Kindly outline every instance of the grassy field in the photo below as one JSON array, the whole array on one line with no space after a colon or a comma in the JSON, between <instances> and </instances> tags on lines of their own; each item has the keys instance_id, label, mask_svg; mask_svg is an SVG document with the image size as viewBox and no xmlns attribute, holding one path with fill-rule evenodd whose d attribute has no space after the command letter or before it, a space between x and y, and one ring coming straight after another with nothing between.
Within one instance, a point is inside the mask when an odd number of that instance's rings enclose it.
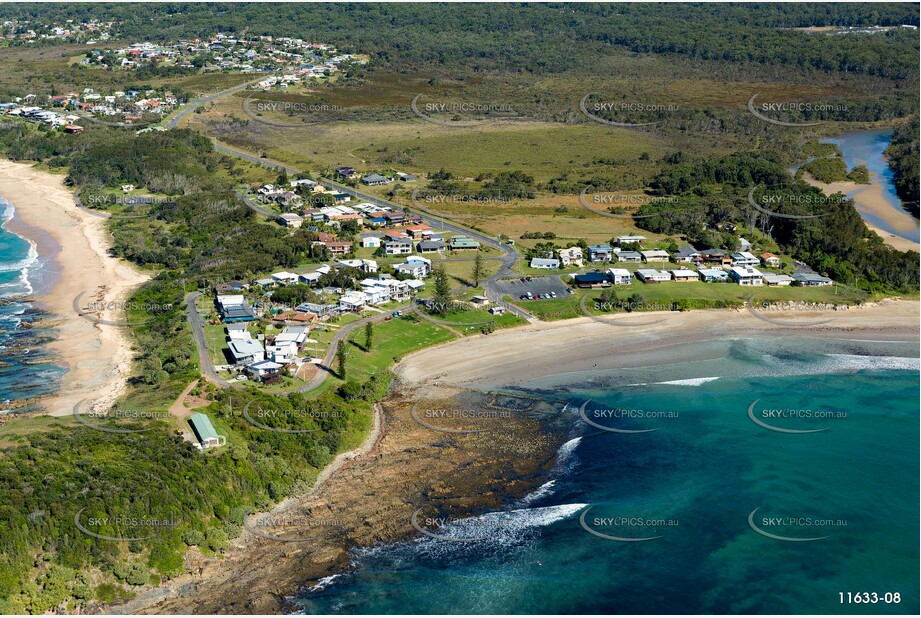
<instances>
[{"instance_id":1,"label":"grassy field","mask_svg":"<svg viewBox=\"0 0 921 618\"><path fill-rule=\"evenodd\" d=\"M413 351L448 341L456 337L449 331L430 322L407 316L376 324L374 325L372 349L368 351L363 350L364 338L364 331L360 328L350 336L346 364L346 377L350 380L364 381L372 374L387 370L404 356ZM331 375L331 379L341 382L338 378Z\"/></svg>"}]
</instances>

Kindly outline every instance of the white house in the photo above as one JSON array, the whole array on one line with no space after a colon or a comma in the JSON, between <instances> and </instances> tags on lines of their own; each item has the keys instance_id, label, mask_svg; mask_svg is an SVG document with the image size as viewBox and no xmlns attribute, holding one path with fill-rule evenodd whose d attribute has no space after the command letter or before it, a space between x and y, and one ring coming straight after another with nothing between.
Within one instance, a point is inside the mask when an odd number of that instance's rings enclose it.
<instances>
[{"instance_id":1,"label":"white house","mask_svg":"<svg viewBox=\"0 0 921 618\"><path fill-rule=\"evenodd\" d=\"M675 281L698 281L698 276L696 272L688 269L675 269L671 271L672 279Z\"/></svg>"},{"instance_id":2,"label":"white house","mask_svg":"<svg viewBox=\"0 0 921 618\"><path fill-rule=\"evenodd\" d=\"M347 293L339 298L339 308L343 311L359 311L364 308L367 303L367 295L363 292L352 291Z\"/></svg>"},{"instance_id":3,"label":"white house","mask_svg":"<svg viewBox=\"0 0 921 618\"><path fill-rule=\"evenodd\" d=\"M264 360L265 358L265 353L261 343L259 341L250 339L242 339L238 340L231 340L229 343L229 349L236 363L248 364Z\"/></svg>"},{"instance_id":4,"label":"white house","mask_svg":"<svg viewBox=\"0 0 921 618\"><path fill-rule=\"evenodd\" d=\"M322 276L321 272L313 272L300 274L298 278L300 282L310 285L317 284Z\"/></svg>"},{"instance_id":5,"label":"white house","mask_svg":"<svg viewBox=\"0 0 921 618\"><path fill-rule=\"evenodd\" d=\"M276 362L265 360L252 363L245 368L245 372L255 377L261 378L266 375L274 373L280 370L284 366Z\"/></svg>"},{"instance_id":6,"label":"white house","mask_svg":"<svg viewBox=\"0 0 921 618\"><path fill-rule=\"evenodd\" d=\"M788 275L780 274L764 274L763 279L766 284L770 286L789 286L793 283L794 279Z\"/></svg>"},{"instance_id":7,"label":"white house","mask_svg":"<svg viewBox=\"0 0 921 618\"><path fill-rule=\"evenodd\" d=\"M279 342L277 338L275 343L266 347L266 355L272 361L284 365L291 363L297 358L298 348L297 344L293 341L284 341Z\"/></svg>"},{"instance_id":8,"label":"white house","mask_svg":"<svg viewBox=\"0 0 921 618\"><path fill-rule=\"evenodd\" d=\"M632 284L632 273L626 269L620 268L612 268L608 270L609 280L615 285L628 285Z\"/></svg>"},{"instance_id":9,"label":"white house","mask_svg":"<svg viewBox=\"0 0 921 618\"><path fill-rule=\"evenodd\" d=\"M381 243L381 238L376 236L367 236L361 238L361 247L366 248L376 248L380 247Z\"/></svg>"},{"instance_id":10,"label":"white house","mask_svg":"<svg viewBox=\"0 0 921 618\"><path fill-rule=\"evenodd\" d=\"M733 266L755 266L760 265L760 259L748 252L742 251L731 255Z\"/></svg>"},{"instance_id":11,"label":"white house","mask_svg":"<svg viewBox=\"0 0 921 618\"><path fill-rule=\"evenodd\" d=\"M274 282L282 285L293 284L298 282L299 277L297 274L285 271L282 271L277 273L273 273L271 276Z\"/></svg>"},{"instance_id":12,"label":"white house","mask_svg":"<svg viewBox=\"0 0 921 618\"><path fill-rule=\"evenodd\" d=\"M646 240L646 237L641 235L626 235L616 237L616 241L619 246L621 245L635 243L641 243Z\"/></svg>"},{"instance_id":13,"label":"white house","mask_svg":"<svg viewBox=\"0 0 921 618\"><path fill-rule=\"evenodd\" d=\"M743 286L761 286L763 283L763 274L755 268L748 266L734 266L729 269L729 275L732 280Z\"/></svg>"},{"instance_id":14,"label":"white house","mask_svg":"<svg viewBox=\"0 0 921 618\"><path fill-rule=\"evenodd\" d=\"M408 262L406 263L398 264L393 267L395 271L416 278L423 278L428 274L430 266L422 262Z\"/></svg>"},{"instance_id":15,"label":"white house","mask_svg":"<svg viewBox=\"0 0 921 618\"><path fill-rule=\"evenodd\" d=\"M637 278L646 284L663 282L672 280L669 273L665 271L661 271L653 269L637 269L636 274Z\"/></svg>"},{"instance_id":16,"label":"white house","mask_svg":"<svg viewBox=\"0 0 921 618\"><path fill-rule=\"evenodd\" d=\"M582 266L583 264L583 255L581 247L577 246L573 246L565 249L560 249L557 251L561 265L567 267L571 265Z\"/></svg>"},{"instance_id":17,"label":"white house","mask_svg":"<svg viewBox=\"0 0 921 618\"><path fill-rule=\"evenodd\" d=\"M562 261L558 259L544 258L533 258L530 263L530 268L541 269L558 269Z\"/></svg>"},{"instance_id":18,"label":"white house","mask_svg":"<svg viewBox=\"0 0 921 618\"><path fill-rule=\"evenodd\" d=\"M662 249L655 249L651 250L640 251L644 262L660 261L664 262L670 260L670 254Z\"/></svg>"},{"instance_id":19,"label":"white house","mask_svg":"<svg viewBox=\"0 0 921 618\"><path fill-rule=\"evenodd\" d=\"M698 272L700 280L706 282L728 282L728 273L720 268L701 268Z\"/></svg>"},{"instance_id":20,"label":"white house","mask_svg":"<svg viewBox=\"0 0 921 618\"><path fill-rule=\"evenodd\" d=\"M282 213L278 218L279 223L286 227L293 227L298 228L302 226L304 219L300 216L294 213Z\"/></svg>"}]
</instances>

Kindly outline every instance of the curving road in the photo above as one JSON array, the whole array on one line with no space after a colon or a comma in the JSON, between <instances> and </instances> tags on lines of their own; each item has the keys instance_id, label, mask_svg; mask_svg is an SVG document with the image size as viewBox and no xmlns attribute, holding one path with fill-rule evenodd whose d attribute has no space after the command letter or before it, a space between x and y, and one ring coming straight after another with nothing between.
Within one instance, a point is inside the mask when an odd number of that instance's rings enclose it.
<instances>
[{"instance_id":1,"label":"curving road","mask_svg":"<svg viewBox=\"0 0 921 618\"><path fill-rule=\"evenodd\" d=\"M197 299L202 296L202 292L193 292L185 295L185 301L188 312L188 320L191 326L193 335L196 344L202 374L211 382L223 387L230 387L232 384L219 376L211 360L205 338L203 327L203 320L198 311L196 303Z\"/></svg>"}]
</instances>

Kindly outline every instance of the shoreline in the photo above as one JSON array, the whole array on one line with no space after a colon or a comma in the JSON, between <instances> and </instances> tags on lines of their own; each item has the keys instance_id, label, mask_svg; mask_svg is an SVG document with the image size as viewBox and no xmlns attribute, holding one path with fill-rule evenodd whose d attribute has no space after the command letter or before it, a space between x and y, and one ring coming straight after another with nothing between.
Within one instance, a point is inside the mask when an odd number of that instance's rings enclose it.
<instances>
[{"instance_id":1,"label":"shoreline","mask_svg":"<svg viewBox=\"0 0 921 618\"><path fill-rule=\"evenodd\" d=\"M807 183L822 190L828 196L841 193L854 200L857 210L867 227L878 234L885 243L900 251L912 251L921 252L921 243L899 234L918 233L918 222L908 212L894 207L886 199L883 193L883 187L876 175L872 175L870 184L861 184L851 181L840 181L832 183L824 183L817 180L807 173L803 173L803 178ZM894 233L879 226L873 219L900 233Z\"/></svg>"},{"instance_id":2,"label":"shoreline","mask_svg":"<svg viewBox=\"0 0 921 618\"><path fill-rule=\"evenodd\" d=\"M55 330L56 340L47 346L58 364L66 369L57 393L42 398L40 402L49 416L72 415L74 406L84 399L92 399L92 410L103 410L111 406L125 391L133 356L128 336L120 327L95 324L77 315L73 307L75 296L85 291L98 302L112 305L125 301L133 290L149 278L131 265L108 254L110 242L104 219L85 212L77 207L72 191L64 185L62 177L35 168L31 165L0 159L0 194L14 206L14 216L7 224L7 229L33 242L43 263L41 286L29 297L54 316L46 324ZM117 320L117 310L106 308L100 317Z\"/></svg>"},{"instance_id":3,"label":"shoreline","mask_svg":"<svg viewBox=\"0 0 921 618\"><path fill-rule=\"evenodd\" d=\"M109 609L114 612L181 613L279 613L291 608L289 599L351 568L349 552L356 548L409 540L420 535L409 523L411 513L422 504L455 507L454 514L464 516L508 507L543 484L555 463L566 434L553 431L554 414L529 423L517 418L490 432L487 439L429 431L413 420L410 409L417 401L448 401L480 389L498 388L558 376L568 385L629 362L648 361L652 365L673 362L673 346L722 337L771 338L783 335L833 341L867 341L884 346L918 342L918 300L887 300L843 311L809 312L802 322L831 319L827 324L797 328L766 323L746 311L719 310L719 321L714 310L664 314L668 320L619 331L601 321L585 318L532 324L444 343L409 354L395 366L395 387L379 406L385 428L377 437L372 429L362 446L368 448L335 468L330 464L307 495L286 499L270 512L272 516L329 517L341 522L337 530L286 529L310 536L293 543L266 541L246 532L222 559L203 560L199 574L183 575L123 605ZM509 448L509 441L543 446L526 454ZM510 474L507 467L529 457L529 465ZM513 484L506 493L497 489L502 484Z\"/></svg>"}]
</instances>

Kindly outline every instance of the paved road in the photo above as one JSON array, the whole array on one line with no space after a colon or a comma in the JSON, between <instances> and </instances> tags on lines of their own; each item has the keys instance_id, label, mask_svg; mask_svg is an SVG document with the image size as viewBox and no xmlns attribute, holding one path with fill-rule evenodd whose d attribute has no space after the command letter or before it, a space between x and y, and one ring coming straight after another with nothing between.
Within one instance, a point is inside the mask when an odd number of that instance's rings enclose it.
<instances>
[{"instance_id":1,"label":"paved road","mask_svg":"<svg viewBox=\"0 0 921 618\"><path fill-rule=\"evenodd\" d=\"M510 278L519 276L511 269L521 256L516 248L477 231L437 217L421 208L416 207L421 218L435 229L446 230L472 238L482 243L498 249L504 254L499 258L502 264L498 271L483 281L483 285L486 296L496 303L500 303L502 295L495 285L499 279ZM402 206L377 197L366 194L358 190L327 179L320 178L320 183L329 188L334 188L348 193L357 198L377 205L399 210L404 210ZM530 320L534 319L533 315L520 307L508 302L501 302L507 309L519 317Z\"/></svg>"},{"instance_id":2,"label":"paved road","mask_svg":"<svg viewBox=\"0 0 921 618\"><path fill-rule=\"evenodd\" d=\"M247 82L219 92L192 100L187 105L187 106L170 119L167 123L167 128L176 128L185 117L199 107L207 103L226 96L239 92L271 75L271 73L267 73L256 79Z\"/></svg>"},{"instance_id":3,"label":"paved road","mask_svg":"<svg viewBox=\"0 0 921 618\"><path fill-rule=\"evenodd\" d=\"M219 376L214 367L206 343L203 327L203 321L198 311L196 303L197 299L202 295L201 292L191 292L184 297L188 312L188 320L191 326L198 353L201 370L206 379L222 387L230 387L231 383Z\"/></svg>"}]
</instances>

